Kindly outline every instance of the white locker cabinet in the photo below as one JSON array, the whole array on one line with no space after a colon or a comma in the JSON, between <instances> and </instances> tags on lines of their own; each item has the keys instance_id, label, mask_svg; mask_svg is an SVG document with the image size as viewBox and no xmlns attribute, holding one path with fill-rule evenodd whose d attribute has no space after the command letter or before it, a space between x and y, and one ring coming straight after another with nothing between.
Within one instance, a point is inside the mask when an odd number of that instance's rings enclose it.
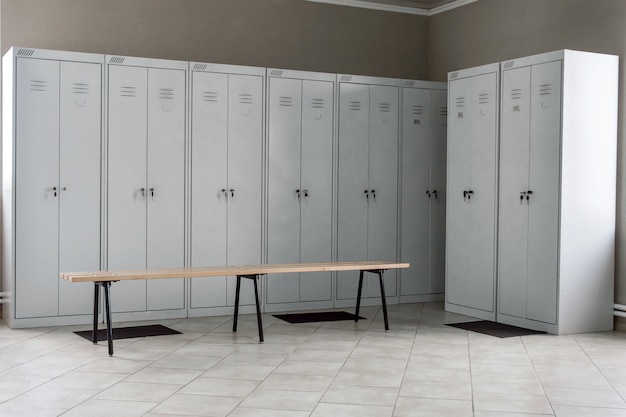
<instances>
[{"instance_id":1,"label":"white locker cabinet","mask_svg":"<svg viewBox=\"0 0 626 417\"><path fill-rule=\"evenodd\" d=\"M565 50L502 62L502 98L501 121L498 292L498 321L558 334L608 330L613 328L612 306L613 294L616 171L616 136L618 73L618 57L607 55Z\"/></svg>"},{"instance_id":2,"label":"white locker cabinet","mask_svg":"<svg viewBox=\"0 0 626 417\"><path fill-rule=\"evenodd\" d=\"M112 56L107 58L108 94L108 131L107 260L109 269L185 267L185 163L187 62L183 62ZM125 282L112 287L112 311L134 317L137 313L153 312L151 318L160 311L162 317L185 315L185 282L179 279Z\"/></svg>"},{"instance_id":3,"label":"white locker cabinet","mask_svg":"<svg viewBox=\"0 0 626 417\"><path fill-rule=\"evenodd\" d=\"M448 110L447 175L446 236L446 285L445 306L446 310L490 320L496 320L496 257L497 189L499 84L499 63L483 66L450 73L448 81Z\"/></svg>"},{"instance_id":4,"label":"white locker cabinet","mask_svg":"<svg viewBox=\"0 0 626 417\"><path fill-rule=\"evenodd\" d=\"M92 312L93 285L72 285L59 279L59 272L73 270L87 270L101 267L101 214L102 84L104 56L99 55L21 48L11 48L3 58L3 184L3 290L12 295L12 302L3 305L3 316L12 327L87 323Z\"/></svg>"},{"instance_id":5,"label":"white locker cabinet","mask_svg":"<svg viewBox=\"0 0 626 417\"><path fill-rule=\"evenodd\" d=\"M259 264L262 260L262 208L263 184L264 92L265 68L258 68L190 62L192 111L191 123L191 266ZM191 317L211 314L230 314L234 305L236 277L212 278L190 279L190 303L188 313ZM240 303L247 306L241 311L255 307L254 297L252 291L242 291Z\"/></svg>"},{"instance_id":6,"label":"white locker cabinet","mask_svg":"<svg viewBox=\"0 0 626 417\"><path fill-rule=\"evenodd\" d=\"M446 83L406 80L402 84L402 131L401 219L400 223L401 243L401 260L410 263L411 267L400 271L400 302L409 302L443 300L445 279L445 223L446 187L447 87Z\"/></svg>"},{"instance_id":7,"label":"white locker cabinet","mask_svg":"<svg viewBox=\"0 0 626 417\"><path fill-rule=\"evenodd\" d=\"M337 250L338 261L371 260L396 260L398 241L398 153L399 131L399 80L346 75L338 75L339 103L338 127ZM358 274L339 272L337 276L336 300L338 305L350 305L356 297L358 284ZM364 304L380 302L380 289L378 278L366 273L363 290ZM398 300L396 271L387 271L384 276L386 296L393 302Z\"/></svg>"},{"instance_id":8,"label":"white locker cabinet","mask_svg":"<svg viewBox=\"0 0 626 417\"><path fill-rule=\"evenodd\" d=\"M334 140L334 104L336 75L274 69L268 69L268 204L267 257L268 263L328 262L332 259L333 152ZM333 307L332 273L271 274L267 279L266 311L299 308L316 308Z\"/></svg>"}]
</instances>

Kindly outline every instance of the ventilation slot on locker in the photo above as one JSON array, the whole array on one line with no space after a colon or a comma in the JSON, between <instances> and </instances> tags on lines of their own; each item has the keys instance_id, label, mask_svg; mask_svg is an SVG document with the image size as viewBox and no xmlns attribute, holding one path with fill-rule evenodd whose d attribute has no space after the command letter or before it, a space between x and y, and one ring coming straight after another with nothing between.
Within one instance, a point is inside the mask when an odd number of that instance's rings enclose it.
<instances>
[{"instance_id":1,"label":"ventilation slot on locker","mask_svg":"<svg viewBox=\"0 0 626 417\"><path fill-rule=\"evenodd\" d=\"M193 70L199 70L203 71L207 69L207 64L195 64L193 68Z\"/></svg>"},{"instance_id":2,"label":"ventilation slot on locker","mask_svg":"<svg viewBox=\"0 0 626 417\"><path fill-rule=\"evenodd\" d=\"M503 69L507 69L512 67L514 65L514 61L508 61L510 62L506 62L503 66Z\"/></svg>"},{"instance_id":3,"label":"ventilation slot on locker","mask_svg":"<svg viewBox=\"0 0 626 417\"><path fill-rule=\"evenodd\" d=\"M448 111L447 107L444 106L439 108L439 115L445 117L449 116L448 115Z\"/></svg>"},{"instance_id":4,"label":"ventilation slot on locker","mask_svg":"<svg viewBox=\"0 0 626 417\"><path fill-rule=\"evenodd\" d=\"M160 99L169 100L173 100L175 97L175 93L174 89L168 88L163 88L159 89L159 97Z\"/></svg>"},{"instance_id":5,"label":"ventilation slot on locker","mask_svg":"<svg viewBox=\"0 0 626 417\"><path fill-rule=\"evenodd\" d=\"M391 110L391 103L381 102L379 103L378 104L378 108L379 112L384 113L389 113Z\"/></svg>"},{"instance_id":6,"label":"ventilation slot on locker","mask_svg":"<svg viewBox=\"0 0 626 417\"><path fill-rule=\"evenodd\" d=\"M325 100L322 98L313 98L311 102L311 104L312 108L321 109L325 108Z\"/></svg>"},{"instance_id":7,"label":"ventilation slot on locker","mask_svg":"<svg viewBox=\"0 0 626 417\"><path fill-rule=\"evenodd\" d=\"M283 96L279 97L279 106L288 107L292 107L293 105L293 98L288 96Z\"/></svg>"},{"instance_id":8,"label":"ventilation slot on locker","mask_svg":"<svg viewBox=\"0 0 626 417\"><path fill-rule=\"evenodd\" d=\"M423 106L421 105L412 105L411 108L411 114L418 115L422 115L423 113Z\"/></svg>"},{"instance_id":9,"label":"ventilation slot on locker","mask_svg":"<svg viewBox=\"0 0 626 417\"><path fill-rule=\"evenodd\" d=\"M136 97L136 87L130 86L123 86L121 87L120 88L120 96L125 97Z\"/></svg>"},{"instance_id":10,"label":"ventilation slot on locker","mask_svg":"<svg viewBox=\"0 0 626 417\"><path fill-rule=\"evenodd\" d=\"M219 97L219 94L216 92L209 91L205 91L204 93L203 91L203 101L208 102L217 102Z\"/></svg>"},{"instance_id":11,"label":"ventilation slot on locker","mask_svg":"<svg viewBox=\"0 0 626 417\"><path fill-rule=\"evenodd\" d=\"M284 71L282 70L273 70L270 72L270 76L278 77L282 76L282 75Z\"/></svg>"},{"instance_id":12,"label":"ventilation slot on locker","mask_svg":"<svg viewBox=\"0 0 626 417\"><path fill-rule=\"evenodd\" d=\"M242 104L253 104L253 98L252 94L239 93L239 103Z\"/></svg>"},{"instance_id":13,"label":"ventilation slot on locker","mask_svg":"<svg viewBox=\"0 0 626 417\"><path fill-rule=\"evenodd\" d=\"M456 100L456 107L459 108L464 107L465 105L465 98L463 97L458 97Z\"/></svg>"},{"instance_id":14,"label":"ventilation slot on locker","mask_svg":"<svg viewBox=\"0 0 626 417\"><path fill-rule=\"evenodd\" d=\"M340 77L340 81L343 82L347 82L351 81L352 77L353 76L344 75Z\"/></svg>"},{"instance_id":15,"label":"ventilation slot on locker","mask_svg":"<svg viewBox=\"0 0 626 417\"><path fill-rule=\"evenodd\" d=\"M361 102L359 101L349 101L348 105L348 109L351 110L356 111L360 111L361 109Z\"/></svg>"},{"instance_id":16,"label":"ventilation slot on locker","mask_svg":"<svg viewBox=\"0 0 626 417\"><path fill-rule=\"evenodd\" d=\"M88 95L89 93L89 85L85 83L73 83L72 92L75 94L81 94Z\"/></svg>"},{"instance_id":17,"label":"ventilation slot on locker","mask_svg":"<svg viewBox=\"0 0 626 417\"><path fill-rule=\"evenodd\" d=\"M32 49L20 49L17 54L17 56L24 56L29 57L33 55L34 54L34 50Z\"/></svg>"},{"instance_id":18,"label":"ventilation slot on locker","mask_svg":"<svg viewBox=\"0 0 626 417\"><path fill-rule=\"evenodd\" d=\"M31 80L30 83L30 90L33 91L39 91L43 92L48 91L48 85L47 81L43 80Z\"/></svg>"},{"instance_id":19,"label":"ventilation slot on locker","mask_svg":"<svg viewBox=\"0 0 626 417\"><path fill-rule=\"evenodd\" d=\"M415 81L405 81L403 85L405 87L411 87L415 85Z\"/></svg>"},{"instance_id":20,"label":"ventilation slot on locker","mask_svg":"<svg viewBox=\"0 0 626 417\"><path fill-rule=\"evenodd\" d=\"M123 57L112 57L109 61L110 64L121 64L124 62L125 58Z\"/></svg>"},{"instance_id":21,"label":"ventilation slot on locker","mask_svg":"<svg viewBox=\"0 0 626 417\"><path fill-rule=\"evenodd\" d=\"M485 93L480 93L479 96L478 103L481 104L488 104L489 102L489 94Z\"/></svg>"},{"instance_id":22,"label":"ventilation slot on locker","mask_svg":"<svg viewBox=\"0 0 626 417\"><path fill-rule=\"evenodd\" d=\"M514 100L518 100L523 98L523 93L522 89L512 89L511 92L511 99Z\"/></svg>"},{"instance_id":23,"label":"ventilation slot on locker","mask_svg":"<svg viewBox=\"0 0 626 417\"><path fill-rule=\"evenodd\" d=\"M539 88L539 94L542 95L550 95L552 92L552 85L550 84L541 84Z\"/></svg>"}]
</instances>

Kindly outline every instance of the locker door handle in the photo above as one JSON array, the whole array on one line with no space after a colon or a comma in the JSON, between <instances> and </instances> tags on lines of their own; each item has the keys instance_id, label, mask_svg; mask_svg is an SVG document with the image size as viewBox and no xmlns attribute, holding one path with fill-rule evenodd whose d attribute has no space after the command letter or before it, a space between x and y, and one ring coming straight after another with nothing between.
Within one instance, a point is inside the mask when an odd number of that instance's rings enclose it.
<instances>
[{"instance_id":1,"label":"locker door handle","mask_svg":"<svg viewBox=\"0 0 626 417\"><path fill-rule=\"evenodd\" d=\"M301 196L300 192L300 189L297 189L296 192L297 197L299 200Z\"/></svg>"},{"instance_id":2,"label":"locker door handle","mask_svg":"<svg viewBox=\"0 0 626 417\"><path fill-rule=\"evenodd\" d=\"M432 190L431 194L433 195L436 200L437 198L437 190Z\"/></svg>"},{"instance_id":3,"label":"locker door handle","mask_svg":"<svg viewBox=\"0 0 626 417\"><path fill-rule=\"evenodd\" d=\"M533 191L529 190L526 193L526 200L529 201L530 197L530 195L534 194L533 193Z\"/></svg>"},{"instance_id":4,"label":"locker door handle","mask_svg":"<svg viewBox=\"0 0 626 417\"><path fill-rule=\"evenodd\" d=\"M430 190L426 190L425 193L428 197L429 198L431 197L431 193Z\"/></svg>"},{"instance_id":5,"label":"locker door handle","mask_svg":"<svg viewBox=\"0 0 626 417\"><path fill-rule=\"evenodd\" d=\"M150 188L150 191L149 189L151 196L152 200L154 200L154 193L155 189L154 188Z\"/></svg>"},{"instance_id":6,"label":"locker door handle","mask_svg":"<svg viewBox=\"0 0 626 417\"><path fill-rule=\"evenodd\" d=\"M471 200L471 196L475 193L474 192L473 190L468 190L466 193L468 201L469 200Z\"/></svg>"},{"instance_id":7,"label":"locker door handle","mask_svg":"<svg viewBox=\"0 0 626 417\"><path fill-rule=\"evenodd\" d=\"M53 196L56 197L57 197L57 187L55 186L52 187Z\"/></svg>"},{"instance_id":8,"label":"locker door handle","mask_svg":"<svg viewBox=\"0 0 626 417\"><path fill-rule=\"evenodd\" d=\"M139 190L141 193L142 197L145 197L145 193L146 189L142 187L142 188L139 189Z\"/></svg>"},{"instance_id":9,"label":"locker door handle","mask_svg":"<svg viewBox=\"0 0 626 417\"><path fill-rule=\"evenodd\" d=\"M231 189L233 188L229 189L230 195L231 193L231 198L234 198L235 189Z\"/></svg>"},{"instance_id":10,"label":"locker door handle","mask_svg":"<svg viewBox=\"0 0 626 417\"><path fill-rule=\"evenodd\" d=\"M228 196L228 191L224 188L220 190L224 195L226 199Z\"/></svg>"},{"instance_id":11,"label":"locker door handle","mask_svg":"<svg viewBox=\"0 0 626 417\"><path fill-rule=\"evenodd\" d=\"M308 198L309 194L308 190L304 189L306 190L303 190L304 195L305 199Z\"/></svg>"},{"instance_id":12,"label":"locker door handle","mask_svg":"<svg viewBox=\"0 0 626 417\"><path fill-rule=\"evenodd\" d=\"M369 199L369 191L367 190L365 190L364 193L367 199Z\"/></svg>"},{"instance_id":13,"label":"locker door handle","mask_svg":"<svg viewBox=\"0 0 626 417\"><path fill-rule=\"evenodd\" d=\"M376 198L376 192L375 190L371 190L371 193L374 199Z\"/></svg>"}]
</instances>

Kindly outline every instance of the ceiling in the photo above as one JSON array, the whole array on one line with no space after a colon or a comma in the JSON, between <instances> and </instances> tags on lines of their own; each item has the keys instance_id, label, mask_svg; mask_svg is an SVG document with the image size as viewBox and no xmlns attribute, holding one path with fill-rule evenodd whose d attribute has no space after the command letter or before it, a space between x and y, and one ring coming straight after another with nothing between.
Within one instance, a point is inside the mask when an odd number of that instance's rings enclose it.
<instances>
[{"instance_id":1,"label":"ceiling","mask_svg":"<svg viewBox=\"0 0 626 417\"><path fill-rule=\"evenodd\" d=\"M429 16L449 10L474 2L479 0L306 0L308 1L363 8L411 14L424 15Z\"/></svg>"}]
</instances>

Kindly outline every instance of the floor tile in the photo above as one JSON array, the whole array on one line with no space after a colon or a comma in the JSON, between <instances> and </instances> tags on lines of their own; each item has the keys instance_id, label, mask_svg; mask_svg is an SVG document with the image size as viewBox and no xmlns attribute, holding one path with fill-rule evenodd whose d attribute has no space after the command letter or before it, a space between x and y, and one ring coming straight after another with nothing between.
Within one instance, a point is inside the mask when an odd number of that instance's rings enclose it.
<instances>
[{"instance_id":1,"label":"floor tile","mask_svg":"<svg viewBox=\"0 0 626 417\"><path fill-rule=\"evenodd\" d=\"M547 399L544 395L507 394L497 393L490 393L478 392L474 394L474 410L529 413L542 414L548 414L553 412Z\"/></svg>"},{"instance_id":2,"label":"floor tile","mask_svg":"<svg viewBox=\"0 0 626 417\"><path fill-rule=\"evenodd\" d=\"M220 396L237 397L245 397L255 389L259 383L258 381L239 380L212 378L197 378L179 391L182 394L194 394Z\"/></svg>"},{"instance_id":3,"label":"floor tile","mask_svg":"<svg viewBox=\"0 0 626 417\"><path fill-rule=\"evenodd\" d=\"M393 415L395 417L411 417L415 416L424 417L473 417L472 405L471 401L436 399L414 398L400 397L397 402Z\"/></svg>"},{"instance_id":4,"label":"floor tile","mask_svg":"<svg viewBox=\"0 0 626 417\"><path fill-rule=\"evenodd\" d=\"M259 388L249 395L241 402L241 407L290 410L303 411L312 411L316 406L322 396L322 392L313 392L282 390L278 390Z\"/></svg>"},{"instance_id":5,"label":"floor tile","mask_svg":"<svg viewBox=\"0 0 626 417\"><path fill-rule=\"evenodd\" d=\"M209 417L221 417L226 416L241 402L241 398L212 396L181 394L175 394L158 405L151 411L156 413L169 414L192 415L192 416L199 415Z\"/></svg>"},{"instance_id":6,"label":"floor tile","mask_svg":"<svg viewBox=\"0 0 626 417\"><path fill-rule=\"evenodd\" d=\"M135 401L159 403L164 400L181 389L182 385L174 384L145 383L141 382L132 382L122 381L103 391L94 397L95 399L108 400Z\"/></svg>"},{"instance_id":7,"label":"floor tile","mask_svg":"<svg viewBox=\"0 0 626 417\"><path fill-rule=\"evenodd\" d=\"M327 390L321 400L321 402L328 403L362 405L369 405L392 406L395 404L398 394L398 388L378 387L356 386L333 384Z\"/></svg>"},{"instance_id":8,"label":"floor tile","mask_svg":"<svg viewBox=\"0 0 626 417\"><path fill-rule=\"evenodd\" d=\"M393 412L393 407L389 406L363 405L338 404L320 403L315 409L311 415L311 417L391 417Z\"/></svg>"}]
</instances>

